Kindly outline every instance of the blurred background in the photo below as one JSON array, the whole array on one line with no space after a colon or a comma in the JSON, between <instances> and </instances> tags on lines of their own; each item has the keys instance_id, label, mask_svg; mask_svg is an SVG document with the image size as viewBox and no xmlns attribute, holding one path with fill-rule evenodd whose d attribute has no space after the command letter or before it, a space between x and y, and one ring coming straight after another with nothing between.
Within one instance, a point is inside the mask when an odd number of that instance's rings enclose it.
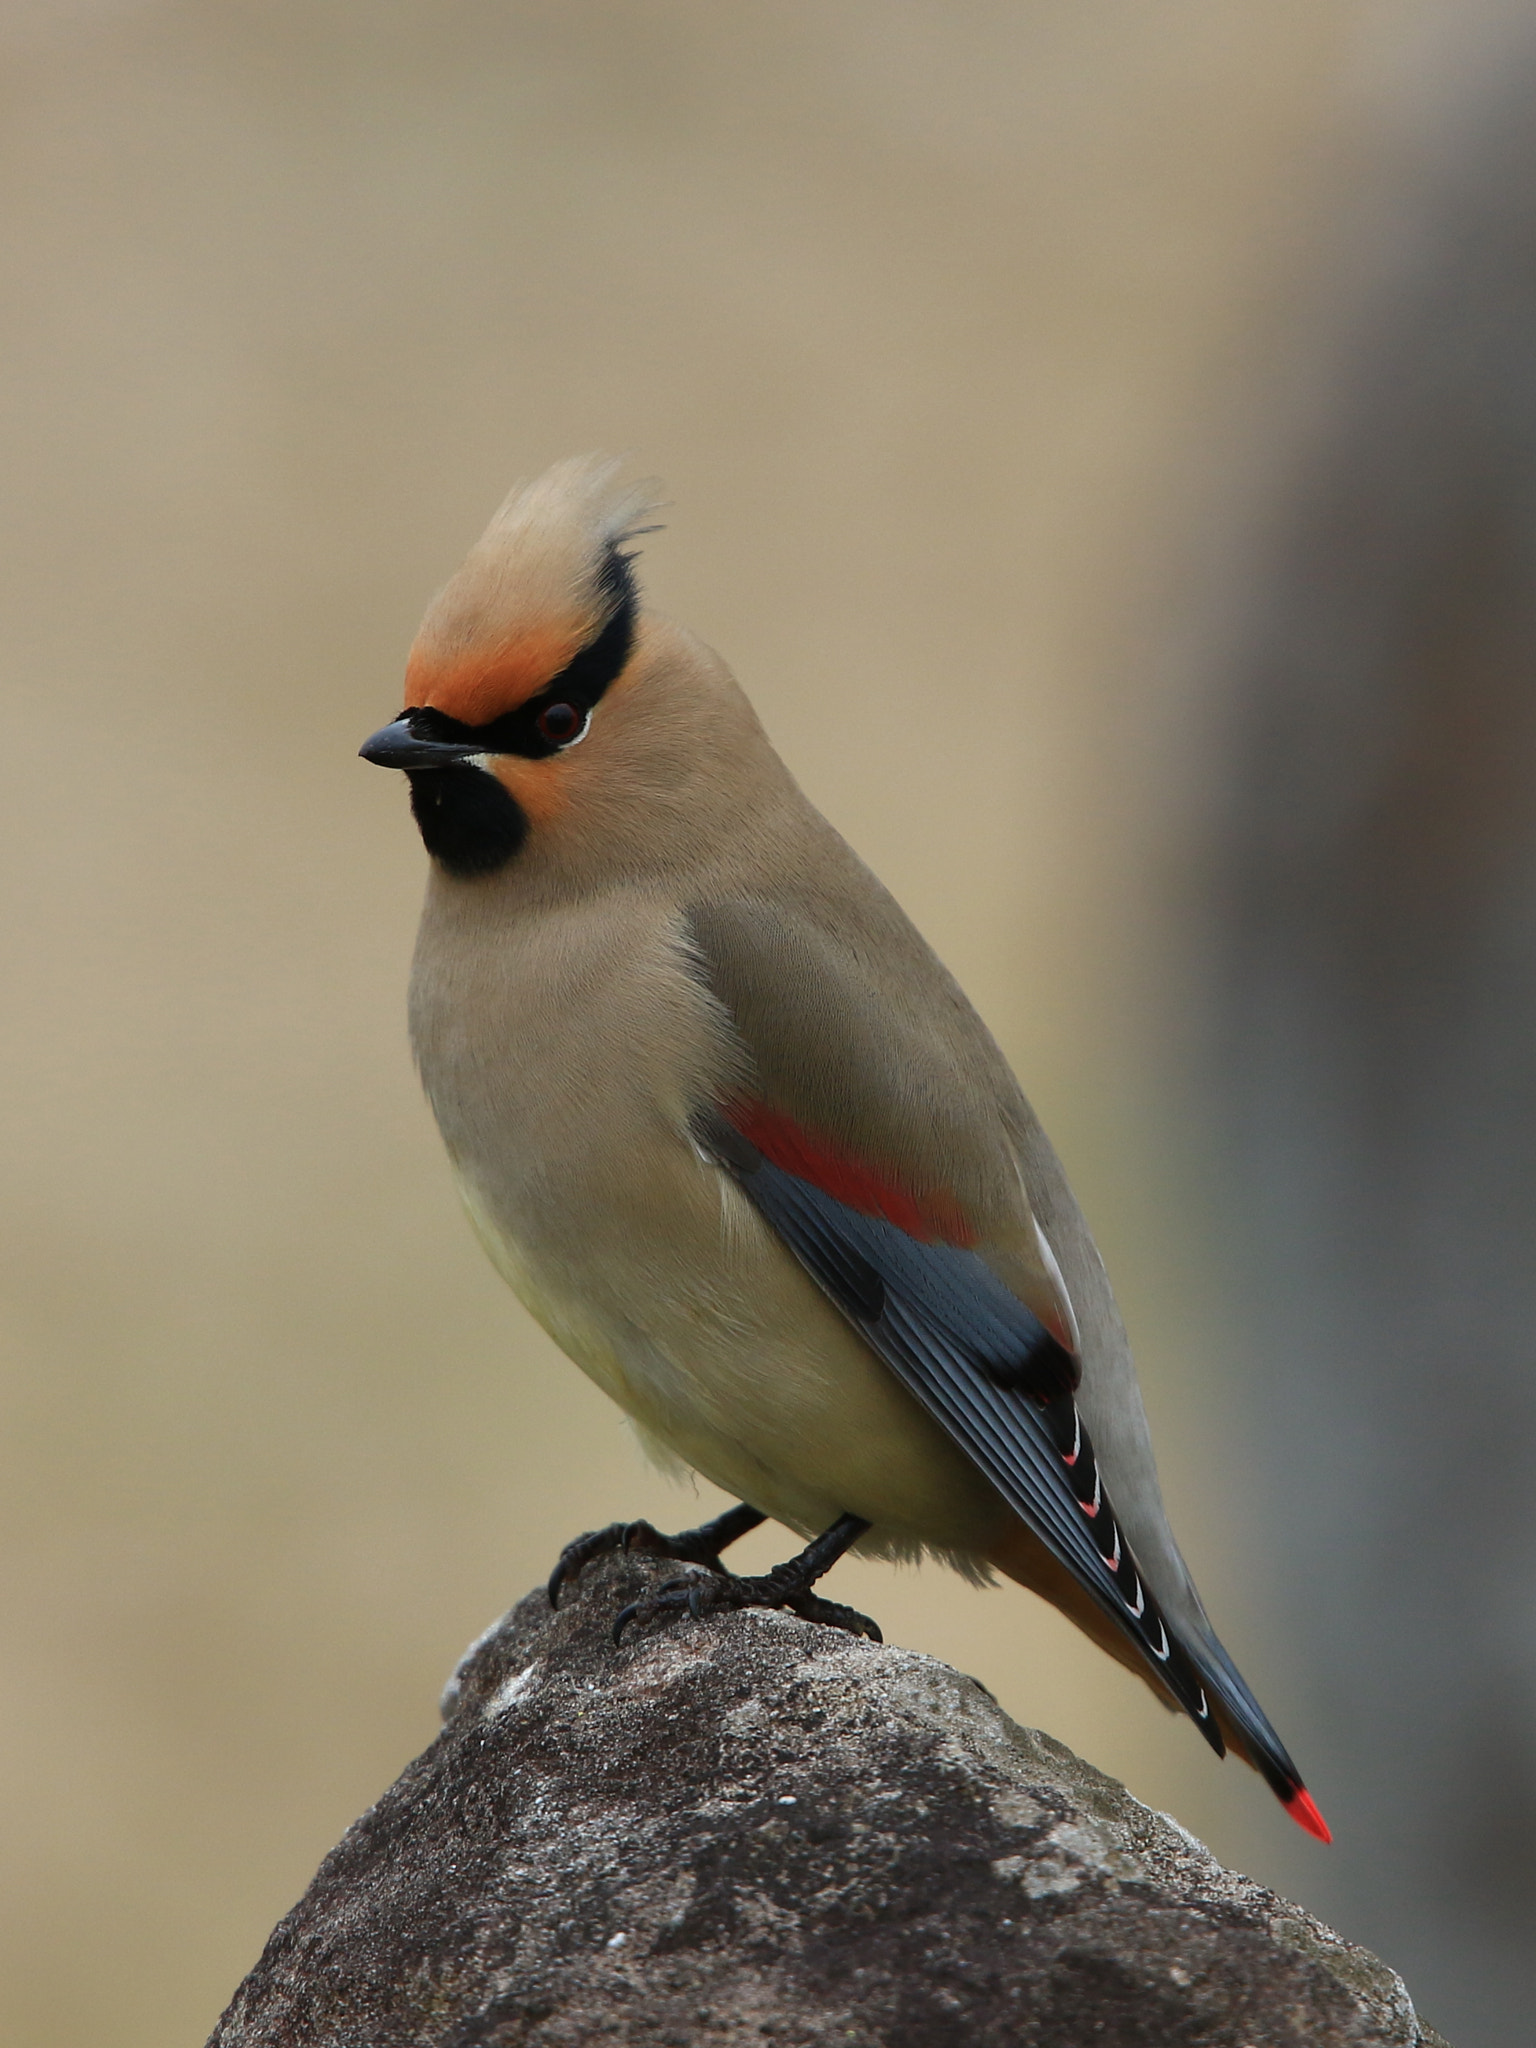
<instances>
[{"instance_id":1,"label":"blurred background","mask_svg":"<svg viewBox=\"0 0 1536 2048\"><path fill-rule=\"evenodd\" d=\"M676 1526L711 1510L644 1467L619 1418L529 1323L471 1242L408 1062L402 1002L424 862L400 789L354 750L395 707L414 622L510 483L564 453L603 447L664 478L672 506L641 567L650 597L722 649L810 793L894 888L992 1022L1064 1155L1123 1296L1176 1524L1220 1629L1294 1750L1338 1836L1329 1852L1028 1595L853 1563L832 1582L902 1642L948 1658L1245 1868L1386 1955L1458 2048L1524 2042L1536 2002L1536 1258L1536 0L1007 0L437 0L5 0L0 7L0 636L6 745L0 1096L0 2038L41 2048L198 2043L333 1839L433 1735L437 1691L460 1650L584 1528L626 1514Z\"/></svg>"}]
</instances>

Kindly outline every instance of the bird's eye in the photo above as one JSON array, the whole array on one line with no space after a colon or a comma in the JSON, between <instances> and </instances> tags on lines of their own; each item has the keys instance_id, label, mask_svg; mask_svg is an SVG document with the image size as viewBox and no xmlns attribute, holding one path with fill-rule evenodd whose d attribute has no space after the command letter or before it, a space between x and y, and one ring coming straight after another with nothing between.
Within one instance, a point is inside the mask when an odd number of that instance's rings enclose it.
<instances>
[{"instance_id":1,"label":"bird's eye","mask_svg":"<svg viewBox=\"0 0 1536 2048\"><path fill-rule=\"evenodd\" d=\"M552 745L559 747L567 745L581 736L585 725L585 714L570 703L560 701L546 706L538 715L536 725L540 736Z\"/></svg>"}]
</instances>

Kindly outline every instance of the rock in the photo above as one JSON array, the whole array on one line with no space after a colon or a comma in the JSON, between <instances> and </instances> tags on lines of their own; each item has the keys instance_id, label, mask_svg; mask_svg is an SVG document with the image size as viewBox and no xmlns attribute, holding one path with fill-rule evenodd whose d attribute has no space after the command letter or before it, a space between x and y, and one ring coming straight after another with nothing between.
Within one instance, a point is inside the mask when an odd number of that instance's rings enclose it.
<instances>
[{"instance_id":1,"label":"rock","mask_svg":"<svg viewBox=\"0 0 1536 2048\"><path fill-rule=\"evenodd\" d=\"M535 1592L471 1647L445 1694L443 1734L350 1830L275 1934L213 2034L210 2048L653 2048L773 2042L788 2048L1194 2048L1444 2048L1391 1970L1262 1887L1223 1869L1192 1837L1047 1737L1012 1724L980 1686L935 1660L764 1611L638 1631L616 1650L609 1631L618 1606L679 1568L632 1556L591 1566L556 1615Z\"/></svg>"}]
</instances>

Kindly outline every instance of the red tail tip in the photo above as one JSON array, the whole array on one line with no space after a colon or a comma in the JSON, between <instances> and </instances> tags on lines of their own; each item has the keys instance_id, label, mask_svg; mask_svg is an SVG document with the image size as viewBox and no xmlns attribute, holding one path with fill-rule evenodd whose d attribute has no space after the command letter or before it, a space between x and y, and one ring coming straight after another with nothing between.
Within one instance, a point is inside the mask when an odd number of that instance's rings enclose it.
<instances>
[{"instance_id":1,"label":"red tail tip","mask_svg":"<svg viewBox=\"0 0 1536 2048\"><path fill-rule=\"evenodd\" d=\"M1284 1803L1287 1810L1298 1825L1324 1843L1331 1843L1332 1837L1329 1827L1306 1789L1299 1786Z\"/></svg>"}]
</instances>

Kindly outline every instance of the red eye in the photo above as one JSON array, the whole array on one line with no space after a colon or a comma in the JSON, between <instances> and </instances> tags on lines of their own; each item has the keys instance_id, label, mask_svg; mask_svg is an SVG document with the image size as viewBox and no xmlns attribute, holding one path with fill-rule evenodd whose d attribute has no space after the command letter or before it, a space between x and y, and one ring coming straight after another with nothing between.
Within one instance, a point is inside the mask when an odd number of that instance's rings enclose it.
<instances>
[{"instance_id":1,"label":"red eye","mask_svg":"<svg viewBox=\"0 0 1536 2048\"><path fill-rule=\"evenodd\" d=\"M539 735L552 745L561 746L568 744L580 735L585 722L584 714L571 704L564 702L557 702L549 705L537 716L536 724Z\"/></svg>"}]
</instances>

